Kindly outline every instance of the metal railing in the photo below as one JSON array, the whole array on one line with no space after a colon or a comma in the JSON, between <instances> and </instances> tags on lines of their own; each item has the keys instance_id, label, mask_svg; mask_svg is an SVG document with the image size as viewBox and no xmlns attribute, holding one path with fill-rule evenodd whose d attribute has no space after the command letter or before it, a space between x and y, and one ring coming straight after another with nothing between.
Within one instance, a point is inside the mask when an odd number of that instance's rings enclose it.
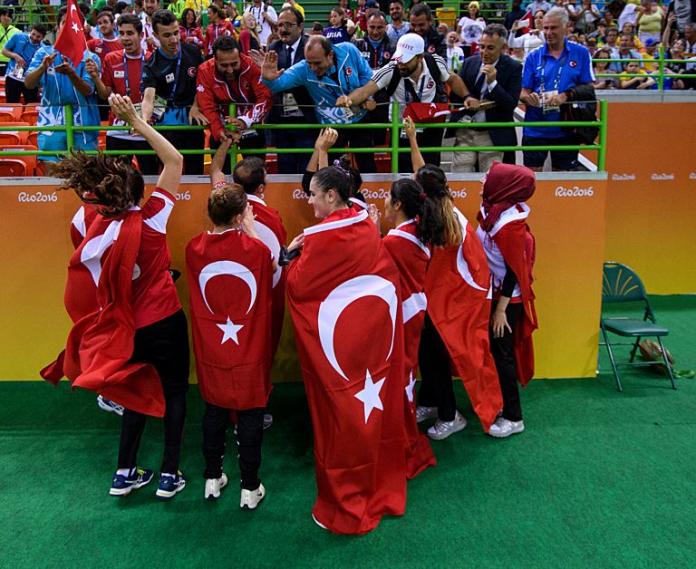
<instances>
[{"instance_id":1,"label":"metal railing","mask_svg":"<svg viewBox=\"0 0 696 569\"><path fill-rule=\"evenodd\" d=\"M592 62L604 62L609 64L608 67L614 63L622 65L629 63L639 63L642 68L644 64L657 65L657 69L655 72L641 73L627 73L623 71L612 71L608 69L603 72L595 73L596 77L616 78L623 77L633 78L634 77L650 77L656 80L658 90L664 91L665 79L696 79L696 73L678 73L668 72L666 68L666 64L675 63L680 64L686 69L687 66L693 66L696 70L696 60L680 59L669 59L665 58L665 49L660 45L658 53L658 57L648 58L593 58Z\"/></svg>"},{"instance_id":2,"label":"metal railing","mask_svg":"<svg viewBox=\"0 0 696 569\"><path fill-rule=\"evenodd\" d=\"M600 132L595 145L571 145L567 144L544 146L544 150L557 151L580 150L598 152L597 166L600 171L604 170L606 163L607 101L598 101L599 115L597 121L573 121L485 122L481 123L467 122L417 123L415 128L468 128L483 129L521 127L598 127ZM291 130L322 129L329 126L338 130L349 129L390 129L389 145L384 147L356 148L331 148L330 153L388 153L391 158L391 173L398 173L399 153L410 153L410 148L400 146L400 132L403 125L398 103L392 102L392 121L383 123L323 124L314 123L298 124L258 124L251 127L257 130ZM66 133L66 150L0 150L0 157L23 156L58 156L67 154L75 148L75 134L81 132L131 130L128 126L99 125L83 126L74 124L72 107L68 105L64 106L65 125L39 127L35 125L24 126L0 124L0 133L7 131L28 131L32 132L55 131ZM440 146L419 148L423 152L475 152L540 150L538 146L509 145L505 146ZM278 154L312 153L314 148L283 148L271 147L251 149L241 149L235 144L229 150L230 161L234 166L238 155ZM155 155L153 150L88 150L85 154L96 154L100 152L109 155ZM204 130L204 126L156 126L157 131ZM216 149L179 149L182 155L214 154ZM235 116L234 105L230 105L230 115ZM227 129L235 130L230 124Z\"/></svg>"}]
</instances>

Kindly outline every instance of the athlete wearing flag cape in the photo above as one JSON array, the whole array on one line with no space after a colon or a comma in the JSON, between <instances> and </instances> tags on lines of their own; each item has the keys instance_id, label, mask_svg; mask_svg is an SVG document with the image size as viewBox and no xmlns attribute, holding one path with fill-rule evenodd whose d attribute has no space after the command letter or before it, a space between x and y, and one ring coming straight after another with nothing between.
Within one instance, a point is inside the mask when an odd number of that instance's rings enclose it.
<instances>
[{"instance_id":1,"label":"athlete wearing flag cape","mask_svg":"<svg viewBox=\"0 0 696 569\"><path fill-rule=\"evenodd\" d=\"M533 195L535 188L535 173L526 167L494 162L483 182L482 203L478 217L479 223L477 234L483 245L491 272L493 291L493 310L491 314L491 346L499 377L503 398L503 411L489 431L492 436L502 438L524 431L518 386L518 382L525 386L532 378L534 370L534 358L532 333L538 327L532 287L532 273L535 256L535 241L527 223L531 208L524 202Z\"/></svg>"},{"instance_id":2,"label":"athlete wearing flag cape","mask_svg":"<svg viewBox=\"0 0 696 569\"><path fill-rule=\"evenodd\" d=\"M184 488L185 480L178 469L186 406L189 359L187 325L169 270L170 256L166 240L166 225L175 201L183 160L177 150L139 116L128 98L112 95L110 102L113 112L131 124L150 144L164 164L156 189L141 208L139 204L145 191L142 176L129 164L119 159L103 156L71 155L58 164L55 175L65 179L64 187L73 189L83 201L96 206L97 214L86 229L85 236L70 259L65 295L66 309L74 324L69 334L66 347L57 360L42 371L43 378L55 383L65 374L74 386L93 390L124 406L117 472L112 479L111 495L123 496L151 481L154 472L137 467L137 453L147 415L164 416L165 442L158 497L169 499ZM91 310L82 296L93 297L95 284L98 310Z\"/></svg>"},{"instance_id":3,"label":"athlete wearing flag cape","mask_svg":"<svg viewBox=\"0 0 696 569\"><path fill-rule=\"evenodd\" d=\"M288 271L288 303L295 329L297 345L314 431L314 450L318 495L312 512L316 523L335 533L362 534L375 529L383 515L401 515L405 512L406 478L404 420L404 380L403 343L399 297L399 276L366 212L359 213L349 206L350 186L345 171L328 166L318 171L310 183L310 204L322 222L305 230L290 246L302 245L302 255L290 264Z\"/></svg>"},{"instance_id":4,"label":"athlete wearing flag cape","mask_svg":"<svg viewBox=\"0 0 696 569\"><path fill-rule=\"evenodd\" d=\"M199 387L206 406L203 422L203 453L206 460L205 479L205 499L216 499L229 480L222 469L225 451L225 437L231 411L236 411L236 431L241 479L240 508L255 509L266 493L257 474L260 466L264 411L271 390L270 369L272 361L271 302L274 263L270 252L255 231L253 211L242 188L238 184L225 184L213 189L208 201L208 214L215 227L193 238L186 248L186 261L189 286L193 342Z\"/></svg>"}]
</instances>

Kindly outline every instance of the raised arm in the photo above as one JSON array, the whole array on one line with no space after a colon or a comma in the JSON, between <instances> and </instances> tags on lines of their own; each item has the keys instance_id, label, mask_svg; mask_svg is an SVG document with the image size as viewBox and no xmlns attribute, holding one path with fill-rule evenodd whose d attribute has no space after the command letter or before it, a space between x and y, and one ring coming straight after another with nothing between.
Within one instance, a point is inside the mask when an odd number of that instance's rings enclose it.
<instances>
[{"instance_id":1,"label":"raised arm","mask_svg":"<svg viewBox=\"0 0 696 569\"><path fill-rule=\"evenodd\" d=\"M412 166L413 173L416 173L419 169L425 165L425 162L417 142L417 136L415 126L411 117L404 118L404 129L409 141Z\"/></svg>"},{"instance_id":2,"label":"raised arm","mask_svg":"<svg viewBox=\"0 0 696 569\"><path fill-rule=\"evenodd\" d=\"M181 177L183 164L183 157L173 145L142 118L138 114L130 99L113 93L109 98L109 103L114 114L131 125L136 132L144 137L163 164L163 168L157 183L160 188L174 194L178 188Z\"/></svg>"},{"instance_id":3,"label":"raised arm","mask_svg":"<svg viewBox=\"0 0 696 569\"><path fill-rule=\"evenodd\" d=\"M376 82L370 80L365 85L354 90L347 96L343 95L338 98L335 104L340 107L345 107L358 106L365 102L370 97L376 93L379 89Z\"/></svg>"},{"instance_id":4,"label":"raised arm","mask_svg":"<svg viewBox=\"0 0 696 569\"><path fill-rule=\"evenodd\" d=\"M227 182L223 169L227 154L232 143L232 138L223 138L220 145L212 158L210 166L210 179L212 188L216 188L219 184Z\"/></svg>"}]
</instances>

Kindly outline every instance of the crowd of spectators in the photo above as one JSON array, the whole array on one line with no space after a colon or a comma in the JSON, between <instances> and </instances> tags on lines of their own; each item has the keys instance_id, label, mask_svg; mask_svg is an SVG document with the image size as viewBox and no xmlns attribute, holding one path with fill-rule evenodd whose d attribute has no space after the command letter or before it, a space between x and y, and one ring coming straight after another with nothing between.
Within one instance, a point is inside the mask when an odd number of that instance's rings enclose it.
<instances>
[{"instance_id":1,"label":"crowd of spectators","mask_svg":"<svg viewBox=\"0 0 696 569\"><path fill-rule=\"evenodd\" d=\"M309 129L262 131L251 128L257 123L296 124L384 123L391 120L391 102L397 101L400 114L419 123L437 122L445 115L452 128L427 128L417 134L422 147L440 146L448 139L463 151L454 153L452 171L485 171L492 160L515 161L513 152L470 152L465 147L514 146L518 141L514 128L466 128L462 123L511 122L516 108L524 109L528 121L559 121L562 106L587 94L587 88L641 90L661 88L675 90L696 89L696 79L682 76L696 72L696 17L690 0L674 0L667 6L651 0L612 0L604 4L567 0L512 0L512 6L474 1L464 4L460 14L439 13L418 0L341 0L327 13L327 23L305 21L305 7L293 0L274 5L270 0L234 4L223 0L177 0L164 6L157 0L136 0L131 4L114 0L97 0L90 6L82 4L87 50L77 68L49 44L65 23L65 6L54 17L56 29L38 23L23 32L12 25L12 7L0 8L0 59L7 103L39 103L39 126L64 125L62 105L71 104L77 109L74 124L88 126L107 120L118 126L118 119L108 116L107 97L112 93L130 96L144 117L155 124L173 126L195 124L208 126L212 149L231 136L241 149L312 148L318 131ZM523 145L541 147L538 152L524 152L524 164L540 169L547 155L542 147L573 143L564 130L556 127L524 128ZM378 147L387 144L387 128L340 129L336 147ZM125 151L142 149L144 142L128 131L112 130L106 140L108 149ZM165 134L180 149L203 149L203 133L171 130ZM309 154L279 154L278 169L281 173L304 173ZM39 136L39 150L64 150L65 135L46 131ZM573 169L577 164L577 152L551 152L554 169ZM354 160L362 172L376 171L373 154L357 153ZM186 174L203 173L203 155L186 156ZM95 148L96 132L82 132L74 141L78 148ZM156 173L157 160L139 157L142 172ZM429 162L440 163L439 152L426 153ZM231 102L237 105L232 117L229 111Z\"/></svg>"}]
</instances>

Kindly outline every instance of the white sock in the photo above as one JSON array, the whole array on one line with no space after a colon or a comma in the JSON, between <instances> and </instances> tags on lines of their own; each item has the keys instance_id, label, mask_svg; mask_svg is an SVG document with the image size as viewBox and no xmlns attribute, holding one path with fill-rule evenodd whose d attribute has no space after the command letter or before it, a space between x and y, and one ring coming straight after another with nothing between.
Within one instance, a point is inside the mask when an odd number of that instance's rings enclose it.
<instances>
[{"instance_id":1,"label":"white sock","mask_svg":"<svg viewBox=\"0 0 696 569\"><path fill-rule=\"evenodd\" d=\"M135 468L130 469L128 468L120 468L122 469L117 469L116 474L119 475L129 477L135 470Z\"/></svg>"}]
</instances>

